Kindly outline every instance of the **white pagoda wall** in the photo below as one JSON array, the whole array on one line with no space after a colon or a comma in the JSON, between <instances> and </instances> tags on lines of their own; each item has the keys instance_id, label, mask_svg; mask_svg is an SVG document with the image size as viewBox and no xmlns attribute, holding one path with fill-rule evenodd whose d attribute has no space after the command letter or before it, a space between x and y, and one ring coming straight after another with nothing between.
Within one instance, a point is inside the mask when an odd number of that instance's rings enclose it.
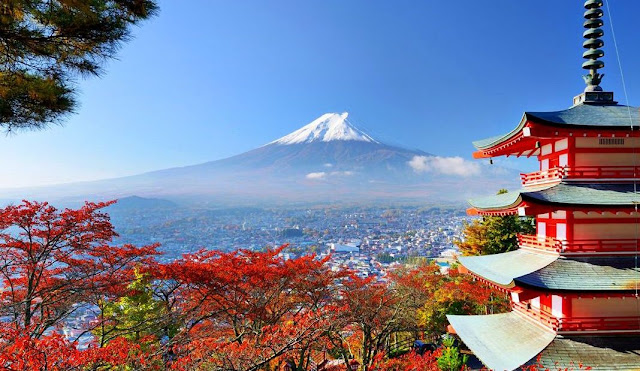
<instances>
[{"instance_id":1,"label":"white pagoda wall","mask_svg":"<svg viewBox=\"0 0 640 371\"><path fill-rule=\"evenodd\" d=\"M634 154L630 153L575 153L575 166L579 167L619 166L626 167L633 166L634 164ZM636 160L636 166L640 166L640 161ZM638 153L635 156L638 157Z\"/></svg>"},{"instance_id":2,"label":"white pagoda wall","mask_svg":"<svg viewBox=\"0 0 640 371\"><path fill-rule=\"evenodd\" d=\"M636 224L632 223L604 223L600 224L574 224L574 240L580 240L617 239L635 239L638 234Z\"/></svg>"},{"instance_id":3,"label":"white pagoda wall","mask_svg":"<svg viewBox=\"0 0 640 371\"><path fill-rule=\"evenodd\" d=\"M577 240L586 239L633 239L640 238L640 226L633 222L628 221L640 217L640 213L625 213L621 212L617 213L607 212L583 212L579 211L573 213L574 222L572 227L573 229L573 239ZM584 221L589 223L580 223Z\"/></svg>"},{"instance_id":4,"label":"white pagoda wall","mask_svg":"<svg viewBox=\"0 0 640 371\"><path fill-rule=\"evenodd\" d=\"M575 148L591 148L595 149L602 148L640 148L640 142L639 138L629 138L625 137L620 139L624 139L624 144L600 144L600 138L596 137L575 137Z\"/></svg>"},{"instance_id":5,"label":"white pagoda wall","mask_svg":"<svg viewBox=\"0 0 640 371\"><path fill-rule=\"evenodd\" d=\"M640 141L636 138L615 138L624 142L623 143L609 144L600 144L601 139L614 139L611 137L604 137L600 138L594 137L579 137L575 138L575 149L592 149L594 152L586 153L575 153L575 167L608 166L640 166L640 162L637 158L637 152L635 161L633 153L623 153L629 149L636 148L640 154ZM602 149L609 150L621 149L621 153L607 153L600 151Z\"/></svg>"},{"instance_id":6,"label":"white pagoda wall","mask_svg":"<svg viewBox=\"0 0 640 371\"><path fill-rule=\"evenodd\" d=\"M638 298L629 297L621 298L581 297L583 298L572 298L572 317L631 317L640 315L640 303Z\"/></svg>"}]
</instances>

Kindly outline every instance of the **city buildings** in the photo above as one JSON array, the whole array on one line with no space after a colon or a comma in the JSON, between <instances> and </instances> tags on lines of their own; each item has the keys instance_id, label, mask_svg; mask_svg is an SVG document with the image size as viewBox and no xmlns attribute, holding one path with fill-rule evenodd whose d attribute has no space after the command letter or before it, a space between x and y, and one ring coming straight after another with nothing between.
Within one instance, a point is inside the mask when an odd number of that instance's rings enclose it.
<instances>
[{"instance_id":1,"label":"city buildings","mask_svg":"<svg viewBox=\"0 0 640 371\"><path fill-rule=\"evenodd\" d=\"M203 248L227 251L238 249L259 250L289 244L282 254L283 258L292 258L311 253L324 257L331 254L330 264L337 269L346 265L364 276L384 276L387 270L399 264L437 258L444 254L441 263L451 262L456 250L453 242L461 239L464 222L472 219L464 213L464 207L450 207L398 206L388 207L368 206L320 207L261 209L257 208L206 210L178 206L169 213L163 209L138 209L112 213L112 220L120 236L116 242L142 245L150 243L159 242L164 253L159 259L163 261L170 261ZM282 232L291 229L303 232L286 235Z\"/></svg>"}]
</instances>

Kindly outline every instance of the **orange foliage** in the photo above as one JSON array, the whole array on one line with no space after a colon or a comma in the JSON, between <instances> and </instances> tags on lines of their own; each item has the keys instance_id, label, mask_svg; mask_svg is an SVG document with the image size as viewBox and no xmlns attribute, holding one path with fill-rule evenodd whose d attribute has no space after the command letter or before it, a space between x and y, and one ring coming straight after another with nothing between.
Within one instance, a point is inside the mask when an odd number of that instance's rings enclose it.
<instances>
[{"instance_id":1,"label":"orange foliage","mask_svg":"<svg viewBox=\"0 0 640 371\"><path fill-rule=\"evenodd\" d=\"M5 328L0 339L0 366L1 370L22 371L38 370L61 371L95 369L102 367L110 368L116 366L128 366L137 369L148 369L156 361L149 351L143 351L139 343L132 343L123 338L118 339L101 348L93 347L83 350L78 350L76 344L70 342L60 334L54 333L36 338L10 328Z\"/></svg>"},{"instance_id":2,"label":"orange foliage","mask_svg":"<svg viewBox=\"0 0 640 371\"><path fill-rule=\"evenodd\" d=\"M481 314L503 312L509 309L505 294L481 282L476 281L473 276L460 273L455 267L443 274L438 266L434 264L421 266L410 270L401 270L393 274L392 278L395 284L402 293L404 297L408 297L408 304L414 311L416 318L411 317L410 321L419 323L423 329L435 334L440 334L444 332L447 323L446 314Z\"/></svg>"},{"instance_id":3,"label":"orange foliage","mask_svg":"<svg viewBox=\"0 0 640 371\"><path fill-rule=\"evenodd\" d=\"M255 369L267 364L272 360L296 352L310 352L312 344L322 337L340 310L329 301L334 297L336 284L342 274L332 272L324 261L311 256L288 260L279 257L282 248L262 252L255 252L243 250L234 252L202 251L161 267L156 277L174 282L173 293L176 311L185 325L183 329L173 340L177 357L175 368L186 369L204 365L232 369Z\"/></svg>"},{"instance_id":4,"label":"orange foliage","mask_svg":"<svg viewBox=\"0 0 640 371\"><path fill-rule=\"evenodd\" d=\"M384 354L380 354L376 357L371 371L439 371L437 360L441 353L440 349L433 352L427 352L423 355L420 355L414 352L411 352L405 355L391 359L385 359Z\"/></svg>"}]
</instances>

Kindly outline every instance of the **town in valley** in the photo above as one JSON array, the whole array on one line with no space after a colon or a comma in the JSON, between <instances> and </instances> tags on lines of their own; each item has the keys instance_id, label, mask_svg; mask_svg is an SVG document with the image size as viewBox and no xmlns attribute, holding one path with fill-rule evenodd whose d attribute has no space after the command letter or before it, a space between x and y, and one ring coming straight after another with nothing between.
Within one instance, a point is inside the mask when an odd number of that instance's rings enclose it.
<instances>
[{"instance_id":1,"label":"town in valley","mask_svg":"<svg viewBox=\"0 0 640 371\"><path fill-rule=\"evenodd\" d=\"M464 224L471 220L461 205L435 206L348 206L322 205L293 208L263 208L257 207L210 209L198 209L180 206L167 201L130 197L111 207L111 218L120 236L116 242L142 245L156 242L161 244L162 260L171 260L202 249L229 251L244 249L256 251L288 245L281 253L284 258L289 259L313 253L320 257L330 256L330 264L337 266L347 266L363 277L378 276L382 278L389 267L410 263L416 264L428 260L435 260L445 269L454 258L457 252L455 241L461 240ZM147 206L130 208L131 203Z\"/></svg>"}]
</instances>

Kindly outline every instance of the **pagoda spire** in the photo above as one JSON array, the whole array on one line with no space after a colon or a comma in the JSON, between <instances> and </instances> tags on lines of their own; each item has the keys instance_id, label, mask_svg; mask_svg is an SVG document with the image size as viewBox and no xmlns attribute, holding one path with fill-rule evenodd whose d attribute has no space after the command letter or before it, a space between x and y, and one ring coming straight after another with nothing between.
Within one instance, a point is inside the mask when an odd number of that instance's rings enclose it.
<instances>
[{"instance_id":1,"label":"pagoda spire","mask_svg":"<svg viewBox=\"0 0 640 371\"><path fill-rule=\"evenodd\" d=\"M600 84L605 74L597 72L606 65L601 59L605 53L601 48L604 46L604 42L601 38L605 35L602 27L604 23L602 18L604 13L602 8L604 4L604 0L586 0L584 6L586 10L584 14L585 21L584 26L585 30L583 34L585 39L583 46L586 50L583 54L583 58L587 60L582 64L582 68L588 71L588 74L582 76L587 86L584 91L573 99L573 106L581 104L616 105L613 92L604 92Z\"/></svg>"},{"instance_id":2,"label":"pagoda spire","mask_svg":"<svg viewBox=\"0 0 640 371\"><path fill-rule=\"evenodd\" d=\"M605 66L604 62L600 60L604 55L602 48L605 42L600 38L605 34L601 28L604 23L602 19L603 13L602 7L603 5L603 0L587 0L583 6L587 9L584 14L585 21L583 26L587 29L583 34L585 40L583 46L586 50L583 54L583 58L588 59L582 65L582 69L589 70L589 74L582 76L587 85L585 92L603 91L600 84L604 75L597 72Z\"/></svg>"}]
</instances>

